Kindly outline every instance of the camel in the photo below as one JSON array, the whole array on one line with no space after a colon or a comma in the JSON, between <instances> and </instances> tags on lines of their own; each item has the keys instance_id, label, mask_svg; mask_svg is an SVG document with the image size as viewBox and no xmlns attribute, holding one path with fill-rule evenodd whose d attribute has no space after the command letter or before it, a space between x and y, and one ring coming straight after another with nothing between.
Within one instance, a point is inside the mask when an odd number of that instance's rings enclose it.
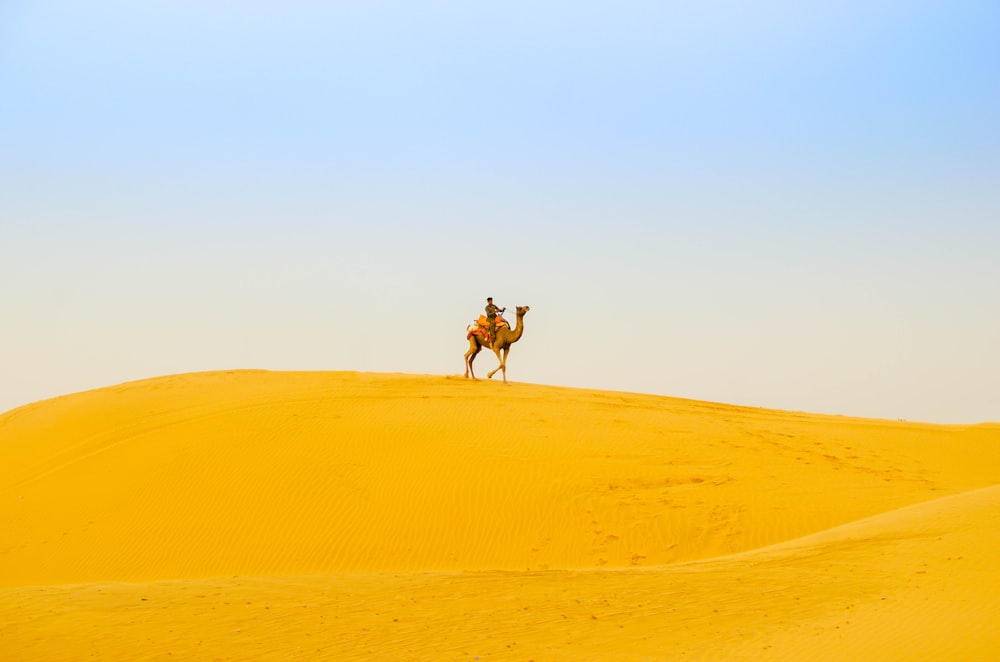
<instances>
[{"instance_id":1,"label":"camel","mask_svg":"<svg viewBox=\"0 0 1000 662\"><path fill-rule=\"evenodd\" d=\"M500 364L497 368L487 374L489 379L498 371L503 371L503 381L506 385L506 360L510 349L510 345L519 340L523 332L523 317L530 310L530 306L516 306L516 325L512 331L508 326L497 330L492 346L486 345L480 336L473 335L469 338L470 344L469 350L465 354L465 377L476 379L473 369L473 361L483 347L488 347L494 351Z\"/></svg>"}]
</instances>

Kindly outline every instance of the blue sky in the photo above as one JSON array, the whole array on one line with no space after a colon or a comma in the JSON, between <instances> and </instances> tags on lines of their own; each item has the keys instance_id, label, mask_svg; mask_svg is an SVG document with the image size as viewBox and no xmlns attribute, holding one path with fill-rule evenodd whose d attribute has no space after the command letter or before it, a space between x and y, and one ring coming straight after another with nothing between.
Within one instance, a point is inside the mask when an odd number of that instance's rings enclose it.
<instances>
[{"instance_id":1,"label":"blue sky","mask_svg":"<svg viewBox=\"0 0 1000 662\"><path fill-rule=\"evenodd\" d=\"M6 312L0 332L0 410L64 393L162 374L228 368L350 370L458 374L466 326L492 294L501 305L531 304L524 338L511 352L511 380L651 393L814 412L945 422L1000 421L1000 6L993 2L697 3L633 1L476 4L452 2L34 2L0 2L0 296ZM482 374L496 362L484 354L476 361Z\"/></svg>"}]
</instances>

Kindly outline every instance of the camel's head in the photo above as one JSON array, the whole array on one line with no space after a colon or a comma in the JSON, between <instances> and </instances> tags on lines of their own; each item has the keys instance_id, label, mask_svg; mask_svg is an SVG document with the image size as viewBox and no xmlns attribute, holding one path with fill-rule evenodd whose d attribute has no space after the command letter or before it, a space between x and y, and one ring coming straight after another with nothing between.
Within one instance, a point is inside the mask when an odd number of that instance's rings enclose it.
<instances>
[{"instance_id":1,"label":"camel's head","mask_svg":"<svg viewBox=\"0 0 1000 662\"><path fill-rule=\"evenodd\" d=\"M522 316L530 310L530 306L517 306L516 309L516 313L518 316Z\"/></svg>"}]
</instances>

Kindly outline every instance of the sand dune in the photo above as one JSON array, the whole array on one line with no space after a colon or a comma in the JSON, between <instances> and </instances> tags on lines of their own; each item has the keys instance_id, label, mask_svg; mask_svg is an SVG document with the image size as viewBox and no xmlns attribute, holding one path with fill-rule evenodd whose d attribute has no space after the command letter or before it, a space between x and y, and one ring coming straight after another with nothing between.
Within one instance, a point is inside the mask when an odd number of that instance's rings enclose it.
<instances>
[{"instance_id":1,"label":"sand dune","mask_svg":"<svg viewBox=\"0 0 1000 662\"><path fill-rule=\"evenodd\" d=\"M700 659L995 659L1000 656L1000 582L993 568L1000 552L1000 425L943 426L764 410L644 395L410 375L237 371L167 376L40 402L0 415L0 660L153 659Z\"/></svg>"}]
</instances>

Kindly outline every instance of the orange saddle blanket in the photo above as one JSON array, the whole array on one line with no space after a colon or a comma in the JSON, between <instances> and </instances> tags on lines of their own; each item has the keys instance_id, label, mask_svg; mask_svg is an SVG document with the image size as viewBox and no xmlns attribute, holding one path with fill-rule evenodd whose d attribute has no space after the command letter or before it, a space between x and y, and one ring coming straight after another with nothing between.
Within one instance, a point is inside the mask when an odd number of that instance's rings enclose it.
<instances>
[{"instance_id":1,"label":"orange saddle blanket","mask_svg":"<svg viewBox=\"0 0 1000 662\"><path fill-rule=\"evenodd\" d=\"M480 315L476 322L467 326L467 339L473 335L477 335L483 338L488 338L488 319L486 315ZM497 330L504 328L509 328L509 323L502 316L496 315L496 326Z\"/></svg>"}]
</instances>

